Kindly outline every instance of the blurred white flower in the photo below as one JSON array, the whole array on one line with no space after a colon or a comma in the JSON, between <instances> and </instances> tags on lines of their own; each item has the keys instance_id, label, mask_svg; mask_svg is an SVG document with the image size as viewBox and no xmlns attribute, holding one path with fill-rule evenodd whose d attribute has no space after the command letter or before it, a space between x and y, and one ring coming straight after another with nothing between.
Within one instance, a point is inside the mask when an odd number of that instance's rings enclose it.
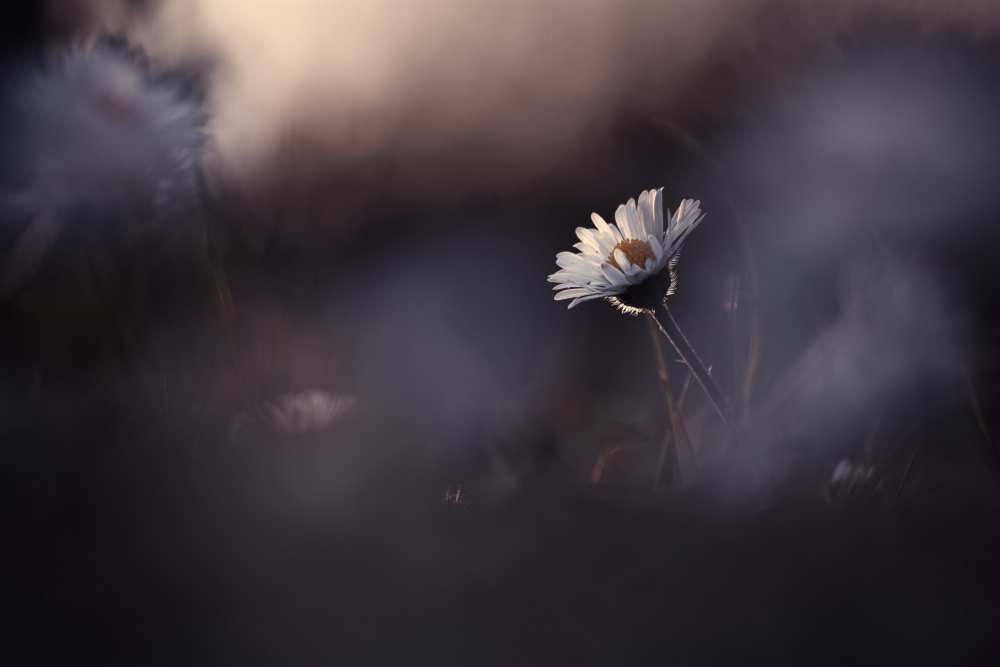
<instances>
[{"instance_id":1,"label":"blurred white flower","mask_svg":"<svg viewBox=\"0 0 1000 667\"><path fill-rule=\"evenodd\" d=\"M46 67L26 78L16 92L15 108L24 120L25 133L19 140L25 182L14 201L29 212L65 214L84 209L99 212L109 209L127 209L146 214L168 203L179 191L192 188L195 182L193 172L203 146L206 117L201 101L190 94L176 77L153 71L141 54L116 41L106 39L65 52Z\"/></svg>"},{"instance_id":2,"label":"blurred white flower","mask_svg":"<svg viewBox=\"0 0 1000 667\"><path fill-rule=\"evenodd\" d=\"M555 283L555 301L571 299L569 308L588 300L606 298L626 313L635 314L654 308L676 289L676 268L681 248L687 236L704 218L697 200L683 199L675 212L664 217L661 189L642 191L637 202L633 198L615 211L615 224L608 224L597 212L590 215L595 228L578 227L575 232L580 241L574 245L578 252L559 252L555 261L561 269L548 277L549 282ZM660 279L665 271L666 279Z\"/></svg>"},{"instance_id":3,"label":"blurred white flower","mask_svg":"<svg viewBox=\"0 0 1000 667\"><path fill-rule=\"evenodd\" d=\"M106 38L62 52L44 67L27 73L15 83L5 106L15 129L5 144L6 170L14 174L1 192L5 217L27 222L15 245L3 260L0 293L16 288L35 271L60 230L68 224L124 222L146 228L170 215L186 214L197 200L197 167L205 141L206 112L199 96L193 93L192 79L177 72L155 72L141 53L130 49L123 41Z\"/></svg>"},{"instance_id":4,"label":"blurred white flower","mask_svg":"<svg viewBox=\"0 0 1000 667\"><path fill-rule=\"evenodd\" d=\"M280 396L269 408L272 423L278 432L287 435L295 435L322 431L355 408L356 398L348 395L332 395L316 390Z\"/></svg>"},{"instance_id":5,"label":"blurred white flower","mask_svg":"<svg viewBox=\"0 0 1000 667\"><path fill-rule=\"evenodd\" d=\"M318 390L310 390L298 393L280 395L272 401L265 402L253 410L241 412L232 421L229 428L230 438L235 438L249 431L255 431L262 427L266 431L282 436L298 436L322 432L355 409L357 401L353 395L334 395Z\"/></svg>"}]
</instances>

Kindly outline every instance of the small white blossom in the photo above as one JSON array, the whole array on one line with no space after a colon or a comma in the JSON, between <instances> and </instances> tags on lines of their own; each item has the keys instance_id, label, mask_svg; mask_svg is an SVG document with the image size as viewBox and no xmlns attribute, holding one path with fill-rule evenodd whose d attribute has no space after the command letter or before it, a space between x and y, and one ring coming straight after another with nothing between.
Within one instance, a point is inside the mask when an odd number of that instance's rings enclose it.
<instances>
[{"instance_id":1,"label":"small white blossom","mask_svg":"<svg viewBox=\"0 0 1000 667\"><path fill-rule=\"evenodd\" d=\"M559 252L555 261L561 269L548 277L549 282L555 283L555 301L571 299L569 308L588 300L606 298L625 312L634 314L653 307L676 290L676 266L681 248L687 236L704 218L697 200L683 199L675 212L664 215L661 189L642 191L637 201L631 199L615 211L615 223L609 225L597 212L591 215L594 228L577 227L576 232L579 242L574 245L578 252ZM665 270L668 274L666 281L656 280Z\"/></svg>"}]
</instances>

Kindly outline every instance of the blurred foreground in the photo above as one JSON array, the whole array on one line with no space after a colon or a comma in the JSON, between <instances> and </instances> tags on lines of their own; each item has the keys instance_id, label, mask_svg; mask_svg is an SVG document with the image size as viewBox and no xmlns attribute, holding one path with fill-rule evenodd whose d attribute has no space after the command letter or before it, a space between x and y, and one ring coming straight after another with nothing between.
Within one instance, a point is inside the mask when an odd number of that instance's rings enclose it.
<instances>
[{"instance_id":1,"label":"blurred foreground","mask_svg":"<svg viewBox=\"0 0 1000 667\"><path fill-rule=\"evenodd\" d=\"M468 137L421 106L426 93L388 97L375 142L354 144L298 115L247 154L209 153L196 210L169 210L149 234L93 216L53 238L36 270L2 296L0 427L3 482L14 498L7 534L14 646L40 665L68 659L101 664L539 664L966 664L996 654L1000 488L998 311L1000 127L996 120L1000 55L995 39L960 23L940 27L868 15L819 32L792 10L754 13L761 43L721 45L607 114L583 113L561 135L519 154L526 126L550 127L552 110L532 85L515 123L492 107L469 110ZM737 411L733 429L724 430L668 349L666 388L679 407L687 435L672 432L647 325L597 302L567 312L553 301L544 278L592 209L607 216L625 198L663 183L670 199L699 197L709 216L687 243L673 310ZM232 74L249 65L226 38L215 70L195 57L183 63L209 80L208 98L231 112ZM0 259L33 222L4 207ZM62 15L34 36L44 43L88 24ZM17 43L10 58L13 87L38 45ZM138 14L130 35L175 58ZM4 153L3 188L20 187L24 164ZM556 87L583 105L601 102L578 96L603 76ZM8 137L24 128L5 104ZM452 84L436 55L427 70ZM231 114L213 120L239 136Z\"/></svg>"}]
</instances>

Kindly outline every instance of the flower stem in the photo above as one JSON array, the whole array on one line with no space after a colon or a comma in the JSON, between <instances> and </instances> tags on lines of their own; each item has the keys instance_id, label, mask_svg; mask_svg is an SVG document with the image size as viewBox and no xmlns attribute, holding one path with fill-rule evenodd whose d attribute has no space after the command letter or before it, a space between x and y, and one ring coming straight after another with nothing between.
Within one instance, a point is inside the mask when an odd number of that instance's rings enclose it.
<instances>
[{"instance_id":1,"label":"flower stem","mask_svg":"<svg viewBox=\"0 0 1000 667\"><path fill-rule=\"evenodd\" d=\"M658 375L663 389L665 406L669 422L669 431L665 434L656 470L654 482L654 488L659 487L664 478L664 474L669 468L672 480L680 480L683 476L683 468L681 464L680 449L683 443L688 459L693 459L693 453L681 415L679 408L675 400L671 389L669 373L661 342L656 330L655 316L650 310L649 330L653 345L658 367Z\"/></svg>"},{"instance_id":2,"label":"flower stem","mask_svg":"<svg viewBox=\"0 0 1000 667\"><path fill-rule=\"evenodd\" d=\"M669 341L681 358L691 371L695 379L702 388L710 402L724 424L728 424L728 417L729 413L727 401L698 356L694 348L677 323L665 303L663 307L667 315L667 324L673 333L671 334L653 311L649 311L650 318L656 325L665 338Z\"/></svg>"}]
</instances>

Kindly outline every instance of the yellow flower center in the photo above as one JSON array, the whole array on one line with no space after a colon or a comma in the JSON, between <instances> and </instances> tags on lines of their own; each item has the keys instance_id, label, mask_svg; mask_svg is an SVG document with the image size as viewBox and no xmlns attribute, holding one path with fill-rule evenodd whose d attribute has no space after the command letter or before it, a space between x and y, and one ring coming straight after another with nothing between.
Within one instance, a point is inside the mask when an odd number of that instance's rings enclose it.
<instances>
[{"instance_id":1,"label":"yellow flower center","mask_svg":"<svg viewBox=\"0 0 1000 667\"><path fill-rule=\"evenodd\" d=\"M615 254L614 250L621 250L622 252L631 263L640 267L644 267L647 260L656 258L651 246L645 241L632 239L625 239L616 245L608 258L608 263L621 270L622 268L615 259Z\"/></svg>"}]
</instances>

